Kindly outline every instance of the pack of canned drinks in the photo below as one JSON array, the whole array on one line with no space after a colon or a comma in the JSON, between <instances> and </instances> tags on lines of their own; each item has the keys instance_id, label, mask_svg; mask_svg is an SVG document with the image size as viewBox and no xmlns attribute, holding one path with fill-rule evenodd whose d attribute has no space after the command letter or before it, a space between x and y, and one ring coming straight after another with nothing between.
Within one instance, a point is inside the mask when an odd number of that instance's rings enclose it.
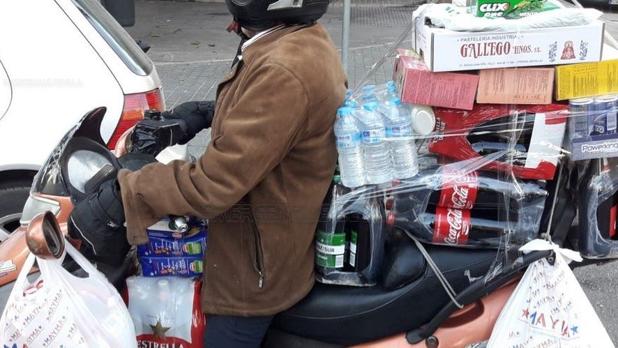
<instances>
[{"instance_id":1,"label":"pack of canned drinks","mask_svg":"<svg viewBox=\"0 0 618 348\"><path fill-rule=\"evenodd\" d=\"M571 160L581 160L610 157L614 157L618 156L618 95L606 95L601 97L573 99L569 101L569 107L570 112L569 123L569 136L571 148Z\"/></svg>"}]
</instances>

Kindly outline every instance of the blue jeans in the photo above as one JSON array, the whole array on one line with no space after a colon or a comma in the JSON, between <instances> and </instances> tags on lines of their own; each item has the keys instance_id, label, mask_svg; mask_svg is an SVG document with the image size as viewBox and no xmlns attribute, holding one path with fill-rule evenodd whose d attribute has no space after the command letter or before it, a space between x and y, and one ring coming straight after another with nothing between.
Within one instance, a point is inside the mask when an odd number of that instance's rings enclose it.
<instances>
[{"instance_id":1,"label":"blue jeans","mask_svg":"<svg viewBox=\"0 0 618 348\"><path fill-rule=\"evenodd\" d=\"M274 316L250 317L208 315L206 321L206 328L204 344L205 348L259 348Z\"/></svg>"}]
</instances>

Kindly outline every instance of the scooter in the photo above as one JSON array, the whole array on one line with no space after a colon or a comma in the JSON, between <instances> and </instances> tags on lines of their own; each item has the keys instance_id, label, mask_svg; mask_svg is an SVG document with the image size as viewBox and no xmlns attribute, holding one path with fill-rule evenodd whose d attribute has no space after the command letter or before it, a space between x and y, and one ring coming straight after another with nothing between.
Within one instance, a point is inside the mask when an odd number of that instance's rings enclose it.
<instances>
[{"instance_id":1,"label":"scooter","mask_svg":"<svg viewBox=\"0 0 618 348\"><path fill-rule=\"evenodd\" d=\"M278 315L274 320L264 342L264 347L334 347L347 346L380 348L385 347L471 347L488 339L498 316L527 266L542 258L552 259L555 255L550 251L511 256L511 262L503 262L507 258L502 251L461 249L427 244L426 250L456 293L456 302L464 306L459 308L443 288L443 284L414 243L405 236L404 231L394 229L391 233L397 244L390 254L394 264L383 277L398 277L397 285L392 287L377 286L362 288L317 284L306 298L292 308ZM108 150L100 136L100 125L106 110L98 107L85 115L79 123L64 136L36 177L27 203L23 211L22 226L0 245L0 298L3 306L30 250L48 258L54 248L54 235L67 235L67 222L75 201L84 195L90 187L115 174L118 169L133 165L126 157L130 131L124 134L113 153ZM130 254L122 267L111 267L98 262L97 266L120 291L124 286L124 280L135 271L134 255ZM56 217L41 227L44 219L34 217L49 211ZM65 261L65 268L79 272L69 261ZM555 242L562 245L566 239L565 235ZM29 229L45 233L27 233Z\"/></svg>"}]
</instances>

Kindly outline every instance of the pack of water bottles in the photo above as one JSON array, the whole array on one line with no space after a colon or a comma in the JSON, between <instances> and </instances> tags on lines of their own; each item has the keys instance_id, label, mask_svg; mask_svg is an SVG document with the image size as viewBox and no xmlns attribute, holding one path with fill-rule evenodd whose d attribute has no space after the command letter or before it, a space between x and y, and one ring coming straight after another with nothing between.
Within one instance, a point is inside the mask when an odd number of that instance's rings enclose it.
<instances>
[{"instance_id":1,"label":"pack of water bottles","mask_svg":"<svg viewBox=\"0 0 618 348\"><path fill-rule=\"evenodd\" d=\"M354 99L350 93L344 106L338 110L335 132L337 139L337 146L340 156L339 166L342 183L349 188L359 187L365 185L379 185L398 179L405 179L418 175L419 167L416 144L414 138L414 134L427 134L432 131L435 119L430 108L415 110L408 105L402 103L397 94L396 86L392 80L385 84L377 86L373 85L367 85L362 88L362 93L358 99ZM414 111L419 113L425 123L413 123L410 114Z\"/></svg>"}]
</instances>

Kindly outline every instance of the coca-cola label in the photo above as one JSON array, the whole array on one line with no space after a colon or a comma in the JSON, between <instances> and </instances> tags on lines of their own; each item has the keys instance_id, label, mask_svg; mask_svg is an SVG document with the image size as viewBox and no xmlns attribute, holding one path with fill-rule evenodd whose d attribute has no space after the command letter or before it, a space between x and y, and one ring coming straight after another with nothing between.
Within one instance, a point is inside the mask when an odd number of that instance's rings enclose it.
<instances>
[{"instance_id":1,"label":"coca-cola label","mask_svg":"<svg viewBox=\"0 0 618 348\"><path fill-rule=\"evenodd\" d=\"M476 201L478 190L478 177L475 171L464 175L445 174L443 177L443 181L441 189L440 198L438 204L439 206L460 209L472 209Z\"/></svg>"},{"instance_id":2,"label":"coca-cola label","mask_svg":"<svg viewBox=\"0 0 618 348\"><path fill-rule=\"evenodd\" d=\"M433 240L434 243L453 245L463 245L467 244L470 228L471 214L469 210L464 210L442 207L436 207Z\"/></svg>"}]
</instances>

